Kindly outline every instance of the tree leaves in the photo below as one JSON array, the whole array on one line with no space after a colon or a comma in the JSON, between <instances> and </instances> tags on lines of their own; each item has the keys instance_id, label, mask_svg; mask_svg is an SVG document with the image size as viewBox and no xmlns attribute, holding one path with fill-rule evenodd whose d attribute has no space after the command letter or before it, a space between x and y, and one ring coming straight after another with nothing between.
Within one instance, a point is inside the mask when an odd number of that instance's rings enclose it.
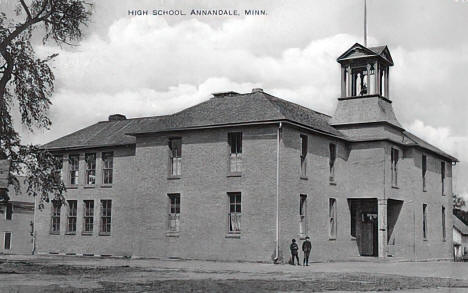
<instances>
[{"instance_id":1,"label":"tree leaves","mask_svg":"<svg viewBox=\"0 0 468 293\"><path fill-rule=\"evenodd\" d=\"M63 200L63 194L65 190L63 183L55 181L55 170L57 162L53 155L38 146L22 144L18 133L14 128L11 113L12 109L17 109L21 116L22 125L31 131L37 128L50 128L51 122L47 114L51 103L50 98L54 90L54 75L48 63L58 54L52 55L42 59L37 57L31 44L31 37L37 28L42 27L43 43L52 40L60 46L82 39L82 27L88 23L91 15L92 5L82 0L35 0L29 1L19 0L16 8L17 16L25 16L22 22L15 19L9 19L5 13L0 12L0 159L6 159L11 160L9 182L19 191L19 182L16 176L20 175L26 177L27 189L28 194L40 197L40 206L51 198Z\"/></svg>"}]
</instances>

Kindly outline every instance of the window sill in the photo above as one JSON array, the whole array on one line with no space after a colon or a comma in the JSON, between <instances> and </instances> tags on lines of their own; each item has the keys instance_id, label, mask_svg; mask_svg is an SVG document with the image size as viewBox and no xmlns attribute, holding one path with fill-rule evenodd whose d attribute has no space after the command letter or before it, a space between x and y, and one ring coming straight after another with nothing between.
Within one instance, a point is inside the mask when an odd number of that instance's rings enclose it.
<instances>
[{"instance_id":1,"label":"window sill","mask_svg":"<svg viewBox=\"0 0 468 293\"><path fill-rule=\"evenodd\" d=\"M229 177L242 177L242 173L240 172L231 172L226 176Z\"/></svg>"},{"instance_id":2,"label":"window sill","mask_svg":"<svg viewBox=\"0 0 468 293\"><path fill-rule=\"evenodd\" d=\"M87 189L91 189L97 187L94 185L85 185L84 188Z\"/></svg>"},{"instance_id":3,"label":"window sill","mask_svg":"<svg viewBox=\"0 0 468 293\"><path fill-rule=\"evenodd\" d=\"M103 232L99 232L99 236L111 236L111 233Z\"/></svg>"},{"instance_id":4,"label":"window sill","mask_svg":"<svg viewBox=\"0 0 468 293\"><path fill-rule=\"evenodd\" d=\"M423 239L423 241L427 242L429 240L427 239Z\"/></svg>"},{"instance_id":5,"label":"window sill","mask_svg":"<svg viewBox=\"0 0 468 293\"><path fill-rule=\"evenodd\" d=\"M336 238L330 238L327 240L332 241L336 241Z\"/></svg>"},{"instance_id":6,"label":"window sill","mask_svg":"<svg viewBox=\"0 0 468 293\"><path fill-rule=\"evenodd\" d=\"M84 236L91 236L94 234L91 232L82 232L81 235Z\"/></svg>"},{"instance_id":7,"label":"window sill","mask_svg":"<svg viewBox=\"0 0 468 293\"><path fill-rule=\"evenodd\" d=\"M76 232L66 232L65 235L76 235Z\"/></svg>"},{"instance_id":8,"label":"window sill","mask_svg":"<svg viewBox=\"0 0 468 293\"><path fill-rule=\"evenodd\" d=\"M101 186L99 187L104 188L112 188L112 184L101 184Z\"/></svg>"},{"instance_id":9,"label":"window sill","mask_svg":"<svg viewBox=\"0 0 468 293\"><path fill-rule=\"evenodd\" d=\"M330 180L329 182L329 186L330 185L336 186L337 184L335 180Z\"/></svg>"},{"instance_id":10,"label":"window sill","mask_svg":"<svg viewBox=\"0 0 468 293\"><path fill-rule=\"evenodd\" d=\"M303 180L308 180L308 177L304 176L300 176L300 179Z\"/></svg>"},{"instance_id":11,"label":"window sill","mask_svg":"<svg viewBox=\"0 0 468 293\"><path fill-rule=\"evenodd\" d=\"M179 236L179 232L172 231L168 231L167 233L166 231L166 237L174 237L178 238Z\"/></svg>"},{"instance_id":12,"label":"window sill","mask_svg":"<svg viewBox=\"0 0 468 293\"><path fill-rule=\"evenodd\" d=\"M392 185L392 188L397 189L401 189L397 186Z\"/></svg>"},{"instance_id":13,"label":"window sill","mask_svg":"<svg viewBox=\"0 0 468 293\"><path fill-rule=\"evenodd\" d=\"M60 235L60 232L49 232L50 235Z\"/></svg>"},{"instance_id":14,"label":"window sill","mask_svg":"<svg viewBox=\"0 0 468 293\"><path fill-rule=\"evenodd\" d=\"M179 175L170 175L166 178L169 180L176 180L181 179L181 176Z\"/></svg>"},{"instance_id":15,"label":"window sill","mask_svg":"<svg viewBox=\"0 0 468 293\"><path fill-rule=\"evenodd\" d=\"M423 189L423 192L427 192L427 190L425 189Z\"/></svg>"},{"instance_id":16,"label":"window sill","mask_svg":"<svg viewBox=\"0 0 468 293\"><path fill-rule=\"evenodd\" d=\"M232 238L239 239L241 235L239 234L241 233L229 233L225 235L225 238Z\"/></svg>"},{"instance_id":17,"label":"window sill","mask_svg":"<svg viewBox=\"0 0 468 293\"><path fill-rule=\"evenodd\" d=\"M68 185L67 184L66 189L78 189L78 185Z\"/></svg>"},{"instance_id":18,"label":"window sill","mask_svg":"<svg viewBox=\"0 0 468 293\"><path fill-rule=\"evenodd\" d=\"M350 241L356 241L357 240L356 237L352 236L350 237Z\"/></svg>"}]
</instances>

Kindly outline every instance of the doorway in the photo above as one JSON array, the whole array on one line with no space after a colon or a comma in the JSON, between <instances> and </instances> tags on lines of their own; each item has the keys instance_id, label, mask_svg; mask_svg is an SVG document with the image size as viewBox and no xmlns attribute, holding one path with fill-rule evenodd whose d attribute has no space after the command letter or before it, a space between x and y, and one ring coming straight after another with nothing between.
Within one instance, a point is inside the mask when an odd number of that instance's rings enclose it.
<instances>
[{"instance_id":1,"label":"doorway","mask_svg":"<svg viewBox=\"0 0 468 293\"><path fill-rule=\"evenodd\" d=\"M378 256L378 222L377 199L348 199L348 204L350 209L351 221L351 236L355 238L358 247L359 255L364 256Z\"/></svg>"}]
</instances>

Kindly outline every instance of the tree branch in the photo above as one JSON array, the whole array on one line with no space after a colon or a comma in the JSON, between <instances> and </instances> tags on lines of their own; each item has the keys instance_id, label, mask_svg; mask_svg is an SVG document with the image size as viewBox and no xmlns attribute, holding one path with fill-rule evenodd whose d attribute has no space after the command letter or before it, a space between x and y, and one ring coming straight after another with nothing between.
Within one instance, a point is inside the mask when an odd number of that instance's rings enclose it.
<instances>
[{"instance_id":1,"label":"tree branch","mask_svg":"<svg viewBox=\"0 0 468 293\"><path fill-rule=\"evenodd\" d=\"M24 1L25 0L20 0L20 2L28 17L28 19L32 19L32 17L28 7Z\"/></svg>"},{"instance_id":2,"label":"tree branch","mask_svg":"<svg viewBox=\"0 0 468 293\"><path fill-rule=\"evenodd\" d=\"M0 98L3 98L5 94L6 90L6 86L12 75L13 69L14 64L13 59L10 53L6 51L1 52L1 54L4 58L6 60L7 66L0 80Z\"/></svg>"}]
</instances>

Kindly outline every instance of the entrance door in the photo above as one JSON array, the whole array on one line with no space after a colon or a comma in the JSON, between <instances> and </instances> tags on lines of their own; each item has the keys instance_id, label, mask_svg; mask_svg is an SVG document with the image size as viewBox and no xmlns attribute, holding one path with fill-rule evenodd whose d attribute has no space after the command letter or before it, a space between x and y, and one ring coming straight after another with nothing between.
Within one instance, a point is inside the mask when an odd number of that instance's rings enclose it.
<instances>
[{"instance_id":1,"label":"entrance door","mask_svg":"<svg viewBox=\"0 0 468 293\"><path fill-rule=\"evenodd\" d=\"M377 234L377 214L373 213L363 212L361 215L361 223L360 244L361 252L359 253L363 256L377 256L377 247L378 243Z\"/></svg>"}]
</instances>

